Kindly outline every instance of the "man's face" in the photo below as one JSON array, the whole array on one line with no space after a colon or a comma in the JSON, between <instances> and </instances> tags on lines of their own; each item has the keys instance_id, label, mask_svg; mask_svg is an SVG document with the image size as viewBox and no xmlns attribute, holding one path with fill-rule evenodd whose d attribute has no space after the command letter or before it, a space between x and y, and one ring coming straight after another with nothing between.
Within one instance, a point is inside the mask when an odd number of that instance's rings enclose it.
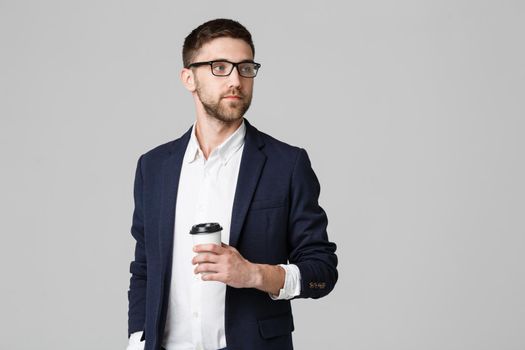
<instances>
[{"instance_id":1,"label":"man's face","mask_svg":"<svg viewBox=\"0 0 525 350\"><path fill-rule=\"evenodd\" d=\"M197 98L205 112L210 116L226 123L230 123L235 121L241 119L249 107L251 102L253 89L253 78L241 77L235 67L229 76L214 76L211 71L210 66L193 67L195 86ZM212 40L201 47L193 61L194 62L200 62L224 59L235 63L247 60L253 60L253 54L249 45L244 41L240 39L234 39L225 37Z\"/></svg>"}]
</instances>

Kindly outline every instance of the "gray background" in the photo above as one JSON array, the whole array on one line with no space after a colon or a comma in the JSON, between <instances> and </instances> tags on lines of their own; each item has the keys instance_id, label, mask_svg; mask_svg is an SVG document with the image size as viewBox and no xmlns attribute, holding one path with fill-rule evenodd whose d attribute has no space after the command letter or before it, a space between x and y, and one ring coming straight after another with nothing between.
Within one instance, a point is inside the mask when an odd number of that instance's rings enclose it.
<instances>
[{"instance_id":1,"label":"gray background","mask_svg":"<svg viewBox=\"0 0 525 350\"><path fill-rule=\"evenodd\" d=\"M525 349L524 158L525 5L520 1L413 1L279 2L73 1L0 1L1 234L0 349L124 349L126 345L128 271L134 243L129 232L133 207L132 188L135 165L140 154L185 132L194 120L193 101L178 81L182 41L191 29L206 20L223 16L237 19L253 32L257 60L263 64L255 85L254 102L246 117L258 128L286 142L306 148L322 185L320 202L329 215L329 235L338 245L340 279L333 293L324 299L293 301L296 349L462 349Z\"/></svg>"}]
</instances>

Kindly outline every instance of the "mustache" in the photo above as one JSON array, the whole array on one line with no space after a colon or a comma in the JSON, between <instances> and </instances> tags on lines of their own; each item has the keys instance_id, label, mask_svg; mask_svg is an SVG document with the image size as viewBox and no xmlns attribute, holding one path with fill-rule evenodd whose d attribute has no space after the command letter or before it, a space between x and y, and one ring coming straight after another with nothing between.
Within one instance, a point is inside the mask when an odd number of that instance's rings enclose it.
<instances>
[{"instance_id":1,"label":"mustache","mask_svg":"<svg viewBox=\"0 0 525 350\"><path fill-rule=\"evenodd\" d=\"M239 92L232 91L228 93L223 95L222 97L233 96L237 97L244 98L244 95L243 94Z\"/></svg>"}]
</instances>

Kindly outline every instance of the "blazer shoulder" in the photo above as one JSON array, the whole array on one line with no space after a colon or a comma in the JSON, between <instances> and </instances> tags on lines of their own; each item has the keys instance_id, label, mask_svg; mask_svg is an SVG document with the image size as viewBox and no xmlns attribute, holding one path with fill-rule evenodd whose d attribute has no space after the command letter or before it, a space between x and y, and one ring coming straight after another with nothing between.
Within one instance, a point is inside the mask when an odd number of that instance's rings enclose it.
<instances>
[{"instance_id":1,"label":"blazer shoulder","mask_svg":"<svg viewBox=\"0 0 525 350\"><path fill-rule=\"evenodd\" d=\"M303 148L287 143L276 138L270 135L260 131L258 131L261 139L263 140L265 147L264 147L267 154L279 155L285 158L296 158L299 154Z\"/></svg>"},{"instance_id":2,"label":"blazer shoulder","mask_svg":"<svg viewBox=\"0 0 525 350\"><path fill-rule=\"evenodd\" d=\"M295 146L277 139L265 133L261 133L261 137L264 141L264 146L261 151L268 157L268 160L275 164L278 164L283 173L293 173L298 163L302 158L300 155L307 152L301 147Z\"/></svg>"},{"instance_id":3,"label":"blazer shoulder","mask_svg":"<svg viewBox=\"0 0 525 350\"><path fill-rule=\"evenodd\" d=\"M293 173L297 171L303 171L300 169L311 169L311 161L305 148L289 144L265 133L257 130L260 139L265 146L260 150L268 157L268 160L278 165L283 173Z\"/></svg>"},{"instance_id":4,"label":"blazer shoulder","mask_svg":"<svg viewBox=\"0 0 525 350\"><path fill-rule=\"evenodd\" d=\"M157 146L149 150L143 154L144 157L150 159L155 158L169 154L174 145L179 139L176 139Z\"/></svg>"}]
</instances>

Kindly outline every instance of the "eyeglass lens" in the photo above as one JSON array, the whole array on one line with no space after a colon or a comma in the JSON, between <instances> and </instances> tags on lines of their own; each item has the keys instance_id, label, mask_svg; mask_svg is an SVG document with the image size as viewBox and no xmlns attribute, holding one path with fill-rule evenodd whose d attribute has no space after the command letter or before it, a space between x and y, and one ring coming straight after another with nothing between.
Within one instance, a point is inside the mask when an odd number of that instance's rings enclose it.
<instances>
[{"instance_id":1,"label":"eyeglass lens","mask_svg":"<svg viewBox=\"0 0 525 350\"><path fill-rule=\"evenodd\" d=\"M212 63L211 67L213 75L220 76L225 76L230 75L234 67L234 64L224 61L217 61ZM237 64L237 68L240 75L246 77L255 77L257 73L257 64L250 62L243 62Z\"/></svg>"}]
</instances>

